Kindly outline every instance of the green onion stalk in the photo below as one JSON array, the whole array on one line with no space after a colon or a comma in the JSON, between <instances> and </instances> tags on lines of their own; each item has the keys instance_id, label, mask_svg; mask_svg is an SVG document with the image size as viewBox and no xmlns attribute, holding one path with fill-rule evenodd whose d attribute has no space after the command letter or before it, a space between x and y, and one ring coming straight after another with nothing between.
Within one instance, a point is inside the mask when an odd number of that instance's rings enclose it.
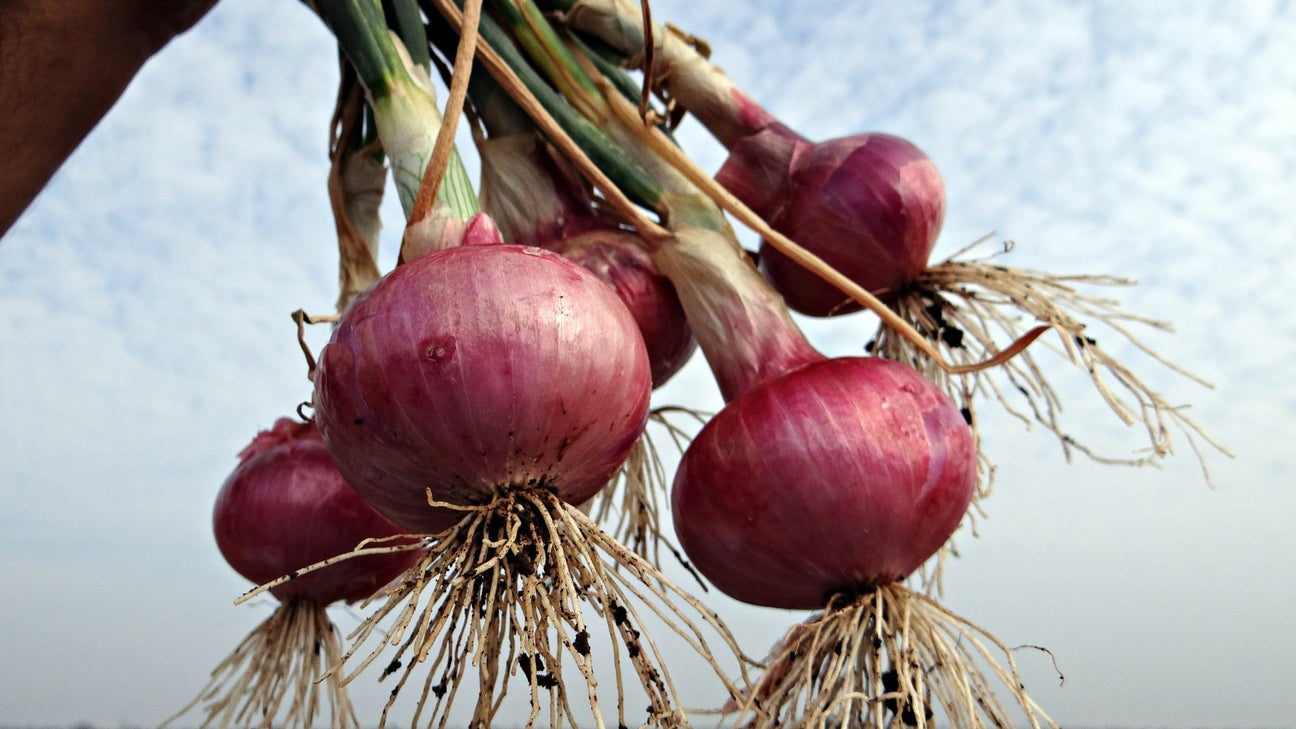
<instances>
[{"instance_id":1,"label":"green onion stalk","mask_svg":"<svg viewBox=\"0 0 1296 729\"><path fill-rule=\"evenodd\" d=\"M422 253L463 242L467 238L489 239L496 236L488 219L480 215L474 188L456 148L452 150L430 211L419 210L417 202L444 121L427 68L427 41L419 25L404 15L397 13L399 34L389 31L381 7L366 0L317 0L315 9L333 32L364 88L379 142L390 163L390 170L407 223L400 259L407 260ZM419 61L412 57L409 48L415 48Z\"/></svg>"},{"instance_id":2,"label":"green onion stalk","mask_svg":"<svg viewBox=\"0 0 1296 729\"><path fill-rule=\"evenodd\" d=\"M618 55L623 66L642 69L650 61L651 87L699 120L726 148L776 122L775 117L756 103L724 73L709 61L710 48L702 40L685 34L673 27L668 29L651 22L645 26L643 13L638 3L627 0L545 0L545 6L560 12L563 25L601 43L603 47Z\"/></svg>"}]
</instances>

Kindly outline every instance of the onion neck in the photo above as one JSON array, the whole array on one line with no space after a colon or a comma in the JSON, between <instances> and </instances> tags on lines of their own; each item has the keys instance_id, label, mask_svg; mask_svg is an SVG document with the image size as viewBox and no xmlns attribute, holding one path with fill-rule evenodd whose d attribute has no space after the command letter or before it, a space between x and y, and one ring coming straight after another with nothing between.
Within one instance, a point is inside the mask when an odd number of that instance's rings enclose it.
<instances>
[{"instance_id":1,"label":"onion neck","mask_svg":"<svg viewBox=\"0 0 1296 729\"><path fill-rule=\"evenodd\" d=\"M311 4L333 32L364 87L380 142L391 163L391 172L404 213L409 218L442 122L442 117L428 73L425 35L409 22L397 23L413 45L416 58L412 58L400 35L389 31L381 5L363 0L318 0ZM438 197L461 219L468 219L479 210L471 182L456 149L452 151L442 184L438 188Z\"/></svg>"},{"instance_id":2,"label":"onion neck","mask_svg":"<svg viewBox=\"0 0 1296 729\"><path fill-rule=\"evenodd\" d=\"M694 224L682 208L672 208L673 238L652 250L655 265L673 282L690 325L727 403L753 388L801 366L826 359L809 342L793 321L781 297L766 283L733 236L702 221Z\"/></svg>"},{"instance_id":3,"label":"onion neck","mask_svg":"<svg viewBox=\"0 0 1296 729\"><path fill-rule=\"evenodd\" d=\"M743 91L720 69L698 54L696 50L675 32L668 32L662 45L663 59L656 63L656 73L666 94L703 124L713 136L727 148L779 121Z\"/></svg>"},{"instance_id":4,"label":"onion neck","mask_svg":"<svg viewBox=\"0 0 1296 729\"><path fill-rule=\"evenodd\" d=\"M743 137L730 146L730 154L715 176L717 182L765 220L775 221L789 202L789 190L792 179L792 170L798 158L812 150L813 144L783 124L775 121L759 131Z\"/></svg>"},{"instance_id":5,"label":"onion neck","mask_svg":"<svg viewBox=\"0 0 1296 729\"><path fill-rule=\"evenodd\" d=\"M388 79L387 93L383 96L371 91L369 95L379 139L391 163L391 173L403 211L408 218L412 210L427 166L432 156L442 119L431 82L420 68L411 65ZM470 218L477 210L477 201L462 161L455 150L452 156L437 197L462 219Z\"/></svg>"}]
</instances>

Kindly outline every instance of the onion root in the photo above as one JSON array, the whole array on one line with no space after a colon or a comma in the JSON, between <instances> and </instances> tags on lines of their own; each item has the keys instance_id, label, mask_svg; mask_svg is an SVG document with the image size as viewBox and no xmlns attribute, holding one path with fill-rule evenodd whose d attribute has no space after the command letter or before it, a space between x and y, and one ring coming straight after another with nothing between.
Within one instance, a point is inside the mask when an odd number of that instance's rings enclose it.
<instances>
[{"instance_id":1,"label":"onion root","mask_svg":"<svg viewBox=\"0 0 1296 729\"><path fill-rule=\"evenodd\" d=\"M241 642L237 648L214 669L206 686L191 702L159 726L164 729L201 704L205 715L200 727L233 725L243 727L301 726L309 728L326 703L331 717L330 726L336 729L357 729L361 726L342 682L334 675L324 675L326 670L341 660L341 639L324 606L311 600L295 599L282 604Z\"/></svg>"},{"instance_id":2,"label":"onion root","mask_svg":"<svg viewBox=\"0 0 1296 729\"><path fill-rule=\"evenodd\" d=\"M605 533L581 511L542 487L511 488L488 504L470 507L434 504L466 512L462 521L429 541L421 559L352 634L342 664L360 658L342 681L346 685L393 647L381 677L396 676L396 684L382 714L382 727L401 690L412 680L422 682L415 711L415 726L426 713L428 726L444 726L470 667L476 669L476 695L470 727L489 727L514 679L520 679L529 697L528 729L541 720L550 727L580 726L573 702L583 693L598 729L606 726L595 674L596 659L609 661L616 678L616 726L686 726L688 722L660 651L644 625L649 613L676 633L722 680L732 695L741 692L719 663L699 626L687 613L691 609L736 657L743 671L749 662L717 614L672 584L660 571ZM627 687L635 678L649 701L647 716L627 720ZM590 632L602 629L611 638L612 657L594 656ZM375 638L379 642L365 656L358 653ZM391 616L390 628L379 628Z\"/></svg>"},{"instance_id":3,"label":"onion root","mask_svg":"<svg viewBox=\"0 0 1296 729\"><path fill-rule=\"evenodd\" d=\"M725 706L743 729L772 729L788 725L801 728L880 729L890 726L911 726L924 729L938 725L956 729L1014 726L1004 703L999 700L983 665L1005 688L1031 727L1058 727L1024 692L1010 648L977 626L951 612L932 599L895 583L858 595L839 595L830 600L828 609L791 628L767 658L765 671L751 692Z\"/></svg>"}]
</instances>

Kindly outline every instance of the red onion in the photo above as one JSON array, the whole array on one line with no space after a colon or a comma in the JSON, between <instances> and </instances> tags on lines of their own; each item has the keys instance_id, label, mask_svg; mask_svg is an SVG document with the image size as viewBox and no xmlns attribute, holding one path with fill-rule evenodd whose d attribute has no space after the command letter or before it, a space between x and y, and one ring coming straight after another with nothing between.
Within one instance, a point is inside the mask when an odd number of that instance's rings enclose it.
<instances>
[{"instance_id":1,"label":"red onion","mask_svg":"<svg viewBox=\"0 0 1296 729\"><path fill-rule=\"evenodd\" d=\"M620 465L645 426L651 386L647 356L635 322L613 291L586 270L549 251L513 245L480 245L439 250L398 267L353 302L321 354L315 381L316 420L336 464L349 481L380 513L416 534L439 533L457 521L461 513L428 505L428 498L460 505L482 504L511 486L549 488L570 503L581 503L600 489Z\"/></svg>"},{"instance_id":2,"label":"red onion","mask_svg":"<svg viewBox=\"0 0 1296 729\"><path fill-rule=\"evenodd\" d=\"M885 301L925 269L943 222L945 200L943 182L933 162L912 143L890 134L861 134L813 144L781 124L774 123L734 144L716 179L776 229ZM841 291L763 241L759 250L761 270L795 311L814 316L825 316L859 310L859 306Z\"/></svg>"},{"instance_id":3,"label":"red onion","mask_svg":"<svg viewBox=\"0 0 1296 729\"><path fill-rule=\"evenodd\" d=\"M268 589L281 601L271 615L254 628L210 674L207 684L190 703L161 725L165 728L202 704L203 726L310 726L320 712L332 712L332 726L352 726L356 716L340 676L330 669L342 661L339 632L328 616L328 606L338 600L354 601L370 597L414 565L420 554L420 543L399 537L405 533L373 510L347 483L332 462L315 425L281 418L240 453L240 462L221 487L212 516L216 540L223 555L236 571L259 585L252 593ZM389 551L352 556L351 551L368 538L383 539Z\"/></svg>"},{"instance_id":4,"label":"red onion","mask_svg":"<svg viewBox=\"0 0 1296 729\"><path fill-rule=\"evenodd\" d=\"M764 606L820 608L832 593L892 582L912 572L945 543L969 506L977 476L974 438L958 408L943 392L905 364L868 358L827 359L808 344L766 282L757 275L735 244L725 246L719 235L687 229L656 253L659 264L675 281L700 343L728 404L694 437L677 470L671 498L679 542L701 573L732 597Z\"/></svg>"},{"instance_id":5,"label":"red onion","mask_svg":"<svg viewBox=\"0 0 1296 729\"><path fill-rule=\"evenodd\" d=\"M671 500L679 541L699 571L725 593L744 602L773 607L811 609L823 607L831 595L904 579L940 548L957 527L970 502L977 476L975 448L970 429L949 397L907 365L873 358L840 358L808 365L746 392L723 409L698 433L679 465Z\"/></svg>"},{"instance_id":6,"label":"red onion","mask_svg":"<svg viewBox=\"0 0 1296 729\"><path fill-rule=\"evenodd\" d=\"M653 386L658 388L685 365L697 347L672 283L657 271L638 234L620 225L613 217L595 209L592 199L579 179L543 150L534 134L526 133L488 139L479 143L482 160L482 207L496 219L505 238L512 243L542 247L560 253L591 271L616 291L635 319L645 343L651 365Z\"/></svg>"},{"instance_id":7,"label":"red onion","mask_svg":"<svg viewBox=\"0 0 1296 729\"><path fill-rule=\"evenodd\" d=\"M243 576L260 585L318 562L350 551L367 538L390 537L403 531L373 510L347 483L331 459L315 426L281 418L268 430L261 432L240 454L240 462L222 486L215 504L213 522L217 545L228 563ZM303 597L325 606L339 600L351 602L368 597L405 571L417 557L412 551L350 558L273 587L270 591L282 601Z\"/></svg>"}]
</instances>

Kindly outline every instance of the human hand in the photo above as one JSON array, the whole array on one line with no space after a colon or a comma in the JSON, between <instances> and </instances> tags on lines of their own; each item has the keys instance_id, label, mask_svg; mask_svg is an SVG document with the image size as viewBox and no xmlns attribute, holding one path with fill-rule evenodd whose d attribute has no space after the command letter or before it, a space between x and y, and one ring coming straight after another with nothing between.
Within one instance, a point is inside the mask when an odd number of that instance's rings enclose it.
<instances>
[{"instance_id":1,"label":"human hand","mask_svg":"<svg viewBox=\"0 0 1296 729\"><path fill-rule=\"evenodd\" d=\"M0 176L0 236L5 233L68 156L113 105L144 63L174 38L189 29L215 5L216 0L7 0L0 4L0 130L0 158L4 158L4 174Z\"/></svg>"}]
</instances>

